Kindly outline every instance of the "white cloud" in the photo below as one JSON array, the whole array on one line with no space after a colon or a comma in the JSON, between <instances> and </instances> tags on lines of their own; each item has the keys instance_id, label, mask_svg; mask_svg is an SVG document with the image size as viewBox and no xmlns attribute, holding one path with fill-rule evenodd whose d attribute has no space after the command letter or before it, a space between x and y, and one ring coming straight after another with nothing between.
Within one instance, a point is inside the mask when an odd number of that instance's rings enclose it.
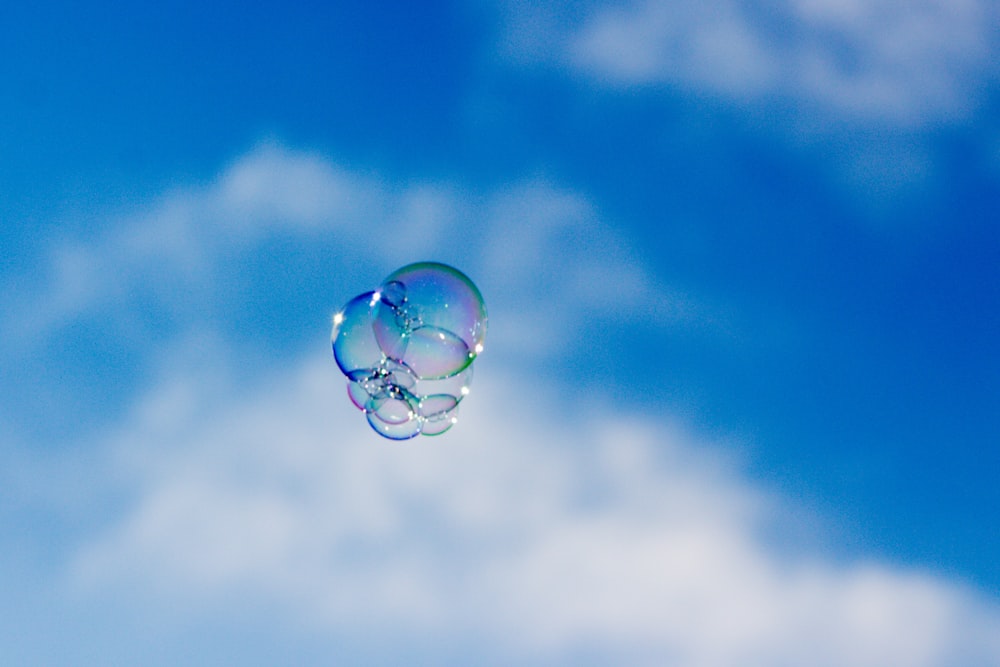
<instances>
[{"instance_id":1,"label":"white cloud","mask_svg":"<svg viewBox=\"0 0 1000 667\"><path fill-rule=\"evenodd\" d=\"M73 537L71 577L83 599L100 599L108 592L141 614L195 618L268 599L287 627L289 619L342 636L377 634L383 628L406 628L444 646L465 642L469 650L544 663L571 662L580 651L594 652L613 664L742 665L937 665L1000 659L1000 618L995 602L933 575L877 563L832 563L801 545L777 547L762 536L797 509L751 485L713 448L660 415L654 421L603 410L599 398L533 375L530 366L517 364L516 344L550 351L603 313L673 320L689 316L693 306L657 285L636 254L580 195L534 180L477 198L437 184L411 184L398 188L342 170L323 158L266 145L233 164L213 185L175 193L100 241L74 246L35 295L51 321L68 319L117 293L140 289L149 270L180 274L193 283L203 281L219 258L274 235L333 239L342 248L357 244L395 263L438 251L470 271L487 293L495 324L460 425L445 437L404 443L379 442L344 396L343 381L330 359L305 359L274 376L230 375L239 341L190 339L189 350L169 354L163 377L112 432L72 448L89 454L81 489L53 491L52 507L69 507L88 519Z\"/></svg>"},{"instance_id":2,"label":"white cloud","mask_svg":"<svg viewBox=\"0 0 1000 667\"><path fill-rule=\"evenodd\" d=\"M259 147L230 166L217 181L207 199L214 202L219 209L210 221L230 224L236 234L247 235L249 225L256 223L265 228L285 227L296 228L336 228L368 218L379 217L380 193L377 184L356 176L332 164L322 156L311 153L290 151L278 145L268 144Z\"/></svg>"},{"instance_id":3,"label":"white cloud","mask_svg":"<svg viewBox=\"0 0 1000 667\"><path fill-rule=\"evenodd\" d=\"M540 180L519 184L490 198L483 216L488 231L475 265L480 265L485 282L497 296L502 315L492 330L507 347L514 346L535 353L550 353L555 348L577 340L587 327L614 317L668 325L710 317L709 312L690 297L656 281L633 248L601 220L598 211L583 197Z\"/></svg>"},{"instance_id":4,"label":"white cloud","mask_svg":"<svg viewBox=\"0 0 1000 667\"><path fill-rule=\"evenodd\" d=\"M338 231L348 244L368 220L384 218L378 204L382 200L379 183L352 175L314 154L291 151L274 144L263 144L227 168L216 181L205 187L192 186L171 192L140 214L115 222L107 232L88 239L67 240L55 247L41 273L9 293L2 332L9 341L30 341L108 304L120 304L140 294L156 294L162 298L175 298L182 291L188 299L191 288L211 281L213 264L221 258L276 234L316 235L320 231Z\"/></svg>"},{"instance_id":5,"label":"white cloud","mask_svg":"<svg viewBox=\"0 0 1000 667\"><path fill-rule=\"evenodd\" d=\"M671 85L694 93L715 95L738 102L788 100L823 115L865 121L886 121L904 126L923 125L965 116L977 107L987 83L996 79L997 17L994 5L983 0L922 0L914 3L897 0L789 0L777 3L761 3L742 0L714 0L698 3L679 3L638 0L623 5L600 6L567 29L550 22L541 32L528 20L513 20L511 29L523 35L507 40L511 47L534 54L534 58L552 59L613 86ZM510 10L514 16L528 12L523 7Z\"/></svg>"},{"instance_id":6,"label":"white cloud","mask_svg":"<svg viewBox=\"0 0 1000 667\"><path fill-rule=\"evenodd\" d=\"M444 645L477 636L480 650L556 664L587 648L617 664L736 665L947 665L1000 661L1000 614L995 604L933 575L871 562L831 563L809 550L774 546L761 536L795 508L743 481L730 461L676 425L586 408L587 397L567 406L556 385L483 371L460 424L444 438L395 443L379 440L348 403L330 360L308 359L284 376L261 379L251 391L219 390L221 378L209 383L182 370L139 404L129 421L101 444L113 480L126 480L134 495L124 511L79 551L73 575L86 594L112 589L140 605L167 606L181 615L198 614L204 603L263 597L277 603L280 616L339 634L361 633L398 624Z\"/></svg>"},{"instance_id":7,"label":"white cloud","mask_svg":"<svg viewBox=\"0 0 1000 667\"><path fill-rule=\"evenodd\" d=\"M541 180L525 181L485 195L465 192L445 184L415 182L392 186L378 177L354 173L317 154L290 150L274 143L261 145L231 164L210 185L174 190L141 214L121 221L96 239L69 241L55 248L39 279L33 276L8 294L0 335L13 347L37 343L69 323L106 307L129 313L144 296L156 300L156 308L177 311L174 321L188 313L192 300L211 297L221 263L230 275L240 263L231 261L276 239L295 239L323 245L339 260L331 264L334 279L350 275L379 277L407 262L432 258L458 265L486 288L491 312L511 312L490 336L529 353L546 351L559 342L537 330L555 327L569 334L584 310L668 323L700 316L692 300L657 282L631 248L582 196ZM354 285L359 292L375 285Z\"/></svg>"}]
</instances>

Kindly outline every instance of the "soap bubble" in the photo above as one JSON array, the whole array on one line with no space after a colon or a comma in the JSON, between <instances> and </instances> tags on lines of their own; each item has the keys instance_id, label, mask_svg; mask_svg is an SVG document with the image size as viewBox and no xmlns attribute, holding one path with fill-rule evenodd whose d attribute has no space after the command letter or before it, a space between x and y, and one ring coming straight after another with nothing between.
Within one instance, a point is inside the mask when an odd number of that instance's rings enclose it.
<instances>
[{"instance_id":1,"label":"soap bubble","mask_svg":"<svg viewBox=\"0 0 1000 667\"><path fill-rule=\"evenodd\" d=\"M402 267L388 276L376 290L364 293L352 299L334 316L331 340L336 363L348 380L347 387L351 402L364 412L372 428L384 437L401 440L419 435L440 435L456 423L460 403L470 390L473 360L482 352L487 322L487 314L481 293L468 277L453 267L435 262L421 262Z\"/></svg>"},{"instance_id":2,"label":"soap bubble","mask_svg":"<svg viewBox=\"0 0 1000 667\"><path fill-rule=\"evenodd\" d=\"M358 296L348 302L341 312L334 316L334 325L332 336L335 359L342 372L348 376L355 371L376 367L382 361L383 355L372 330L371 321L371 310L377 300L373 291Z\"/></svg>"},{"instance_id":3,"label":"soap bubble","mask_svg":"<svg viewBox=\"0 0 1000 667\"><path fill-rule=\"evenodd\" d=\"M424 262L406 266L390 274L379 289L380 298L373 306L374 333L380 347L389 356L405 363L421 378L449 378L467 367L481 350L485 334L486 312L482 297L475 285L461 272L443 264Z\"/></svg>"}]
</instances>

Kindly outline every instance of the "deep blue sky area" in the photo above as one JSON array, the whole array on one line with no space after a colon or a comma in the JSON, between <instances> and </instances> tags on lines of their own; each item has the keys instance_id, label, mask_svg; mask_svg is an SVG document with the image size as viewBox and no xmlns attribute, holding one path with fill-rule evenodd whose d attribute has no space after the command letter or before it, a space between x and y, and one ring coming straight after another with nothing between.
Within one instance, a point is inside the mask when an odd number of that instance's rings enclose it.
<instances>
[{"instance_id":1,"label":"deep blue sky area","mask_svg":"<svg viewBox=\"0 0 1000 667\"><path fill-rule=\"evenodd\" d=\"M750 476L827 518L831 553L871 556L952 576L994 596L1000 595L1000 353L1000 133L995 29L981 29L988 56L955 67L957 113L922 112L903 121L871 102L864 114L795 88L795 79L751 95L674 72L620 79L563 49L574 22L519 54L509 33L529 24L542 33L553 26L518 21L509 3L210 3L41 4L8 3L0 11L0 275L5 303L22 303L44 288L52 248L107 239L134 209L147 210L165 193L201 187L262 141L322 155L344 169L390 184L445 183L480 197L535 179L583 197L662 288L664 301L683 294L705 317L665 324L638 316L656 304L634 305L634 319L616 310L573 324L558 352L531 362L538 373L566 382L566 392L601 392L631 415L675 414L740 449ZM347 256L331 256L327 241L273 238L265 251L222 261L212 297L197 291L186 309L161 311L162 295L125 293L8 347L0 362L0 429L35 448L65 449L76 435L105 431L126 413L135 394L148 389L160 363L146 346L169 347L189 321L233 339L254 358L242 372L273 371L325 336L323 316L339 299L358 291ZM298 278L322 274L326 264L337 277L328 285ZM862 73L871 51L856 47ZM571 14L582 25L591 3Z\"/></svg>"},{"instance_id":2,"label":"deep blue sky area","mask_svg":"<svg viewBox=\"0 0 1000 667\"><path fill-rule=\"evenodd\" d=\"M639 402L696 395L694 411L711 424L751 431L763 474L852 509L872 527L866 541L888 536L909 557L928 550L956 570L967 557L971 574L996 590L1000 574L989 555L1000 549L1000 534L966 517L962 507L1000 508L1000 491L990 482L997 468L998 358L990 344L998 338L996 177L975 167L975 129L928 132L939 170L926 190L886 194L890 202L867 203L864 182L851 192L827 176L838 153L852 150L852 131L834 131L812 147L789 147L777 128L759 128L737 108L666 92L593 92L543 71L520 78L489 60L481 40L491 34L473 15L445 4L271 5L20 6L4 9L2 71L9 97L2 131L4 234L13 269L34 261L41 238L88 235L93 229L53 229L84 218L89 228L104 224L87 213L214 173L227 158L267 135L330 151L351 163L405 177L415 173L451 176L479 188L534 170L585 192L629 235L662 279L732 310L734 339L723 342L681 334L641 344L657 348L643 363L657 363L664 386Z\"/></svg>"},{"instance_id":3,"label":"deep blue sky area","mask_svg":"<svg viewBox=\"0 0 1000 667\"><path fill-rule=\"evenodd\" d=\"M137 189L188 174L201 175L264 134L279 133L286 141L328 145L363 159L393 150L409 156L431 153L454 132L460 97L469 87L470 72L478 59L468 28L475 26L434 3L415 9L401 4L344 6L318 3L310 5L200 6L60 6L4 9L4 76L18 110L4 126L4 146L19 157L17 165L6 163L5 176L27 186L39 180L33 175L47 172L64 189L110 187L129 179Z\"/></svg>"}]
</instances>

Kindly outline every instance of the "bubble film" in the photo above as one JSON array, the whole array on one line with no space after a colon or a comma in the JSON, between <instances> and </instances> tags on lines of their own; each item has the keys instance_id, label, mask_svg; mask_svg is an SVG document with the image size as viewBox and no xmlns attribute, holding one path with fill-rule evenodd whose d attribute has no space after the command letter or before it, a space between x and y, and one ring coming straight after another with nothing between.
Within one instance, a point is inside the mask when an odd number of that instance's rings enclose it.
<instances>
[{"instance_id":1,"label":"bubble film","mask_svg":"<svg viewBox=\"0 0 1000 667\"><path fill-rule=\"evenodd\" d=\"M388 439L403 440L419 435L440 435L457 423L459 405L470 390L473 360L482 352L487 322L486 308L481 293L468 277L453 267L435 262L421 262L402 267L388 276L377 289L354 297L334 316L331 338L335 361L346 377L349 398L365 415L372 429Z\"/></svg>"}]
</instances>

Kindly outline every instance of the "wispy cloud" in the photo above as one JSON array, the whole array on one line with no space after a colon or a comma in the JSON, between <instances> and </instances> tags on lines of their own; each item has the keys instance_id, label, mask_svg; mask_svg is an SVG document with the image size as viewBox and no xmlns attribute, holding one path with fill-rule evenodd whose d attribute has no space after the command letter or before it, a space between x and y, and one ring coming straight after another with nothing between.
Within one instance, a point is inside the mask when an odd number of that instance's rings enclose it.
<instances>
[{"instance_id":1,"label":"wispy cloud","mask_svg":"<svg viewBox=\"0 0 1000 667\"><path fill-rule=\"evenodd\" d=\"M764 536L796 508L755 488L712 446L677 425L561 404L559 388L537 383L531 398L518 391L524 378L483 372L462 424L445 438L405 444L376 442L348 405L329 360L307 360L279 377L267 378L238 400L221 402L183 371L141 401L129 421L98 446L108 457L109 479L128 479L135 493L124 511L84 544L74 563L75 581L86 591L129 591L135 605L167 605L186 616L210 601L265 597L303 624L349 634L397 623L445 645L469 636L481 637L479 649L556 664L587 646L614 662L691 665L908 665L979 664L1000 659L1000 610L974 593L936 576L873 562L833 563L800 544L773 545ZM206 402L215 408L199 412L193 408Z\"/></svg>"},{"instance_id":2,"label":"wispy cloud","mask_svg":"<svg viewBox=\"0 0 1000 667\"><path fill-rule=\"evenodd\" d=\"M826 118L883 122L903 126L925 125L962 117L977 109L987 83L996 79L997 19L995 6L982 0L925 0L915 3L887 0L840 2L825 0L791 0L779 3L761 3L750 0L716 0L700 3L672 3L638 0L621 5L590 7L568 27L526 18L540 13L512 3L513 35L506 44L533 59L549 60L614 87L669 86L700 95L713 95L740 103L793 104Z\"/></svg>"},{"instance_id":3,"label":"wispy cloud","mask_svg":"<svg viewBox=\"0 0 1000 667\"><path fill-rule=\"evenodd\" d=\"M87 239L67 239L52 249L47 264L16 286L8 286L4 304L7 315L0 330L8 341L28 341L51 334L53 330L108 304L120 307L128 300L153 295L166 307L181 294L190 299L190 293L211 280L216 262L279 233L316 234L319 230L346 232L359 230L367 218L380 218L378 184L352 175L314 154L290 151L278 145L264 144L234 163L211 184L177 189L137 214L118 221L106 233Z\"/></svg>"},{"instance_id":4,"label":"wispy cloud","mask_svg":"<svg viewBox=\"0 0 1000 667\"><path fill-rule=\"evenodd\" d=\"M137 301L153 300L156 308L182 314L194 300L211 299L221 265L230 273L240 263L232 261L280 240L296 239L326 248L340 260L325 279L342 279L352 272L375 279L406 262L434 258L457 264L490 288L490 308L518 310L517 327L496 326L493 335L529 352L546 339L533 334L533 324L544 320L567 331L583 310L602 310L649 321L673 322L698 316L693 300L663 285L636 258L635 250L599 214L587 198L541 179L522 181L486 194L464 191L448 184L425 182L393 184L377 176L355 173L322 156L268 142L231 163L211 184L177 189L134 217L123 219L101 238L68 240L54 248L45 267L16 286L9 286L4 298L6 314L0 333L14 347L42 341L65 325L107 307L127 314ZM373 285L351 285L355 292Z\"/></svg>"},{"instance_id":5,"label":"wispy cloud","mask_svg":"<svg viewBox=\"0 0 1000 667\"><path fill-rule=\"evenodd\" d=\"M187 327L189 354L181 342L120 422L75 443L72 451L88 451L87 474L69 491L35 483L8 491L14 501L88 517L64 542L55 564L83 599L113 598L142 614L188 622L209 610L220 614L264 598L284 621L341 635L371 636L388 627L405 627L438 645L464 645L473 654L509 655L542 664L571 664L582 650L613 663L690 665L929 665L993 662L1000 658L1000 613L995 602L940 576L873 561L832 561L801 536L777 544L765 537L801 508L755 486L705 438L676 424L665 407L655 420L603 407L601 396L538 375L530 354L559 349L579 326L606 313L625 318L680 321L703 313L662 286L586 198L542 180L523 181L501 191L475 195L438 184L389 184L344 170L322 157L266 145L239 159L209 186L175 193L97 241L81 244L34 288L49 315L40 327L78 317L118 294L146 289L147 276L177 273L209 290L215 263L271 238L303 238L401 263L426 252L469 269L488 293L494 325L460 424L445 437L417 443L378 443L351 405L331 359L308 354L278 371L230 373L239 344L218 333L207 341ZM39 481L75 467L28 458Z\"/></svg>"}]
</instances>

